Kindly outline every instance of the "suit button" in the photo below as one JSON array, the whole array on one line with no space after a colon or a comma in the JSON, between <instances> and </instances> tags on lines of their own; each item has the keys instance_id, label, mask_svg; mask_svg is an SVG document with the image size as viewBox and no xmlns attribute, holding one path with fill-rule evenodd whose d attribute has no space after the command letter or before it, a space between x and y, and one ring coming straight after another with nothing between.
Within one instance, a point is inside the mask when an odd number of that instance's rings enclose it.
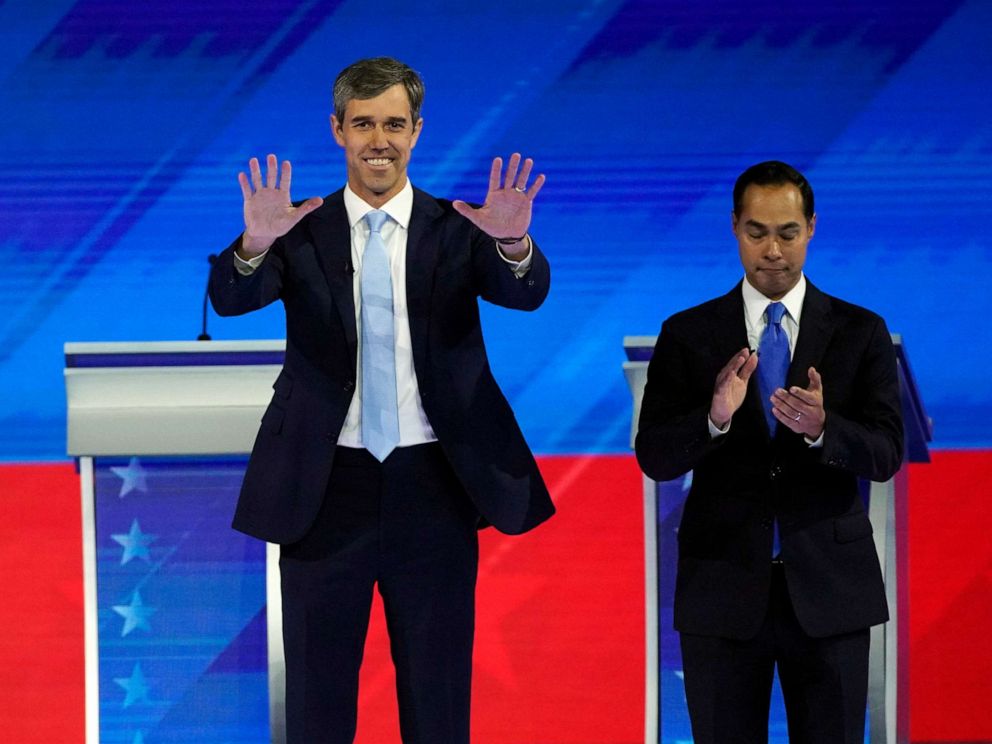
<instances>
[{"instance_id":1,"label":"suit button","mask_svg":"<svg viewBox=\"0 0 992 744\"><path fill-rule=\"evenodd\" d=\"M355 386L355 382L352 380L347 380L343 385L343 389L347 392L351 392Z\"/></svg>"}]
</instances>

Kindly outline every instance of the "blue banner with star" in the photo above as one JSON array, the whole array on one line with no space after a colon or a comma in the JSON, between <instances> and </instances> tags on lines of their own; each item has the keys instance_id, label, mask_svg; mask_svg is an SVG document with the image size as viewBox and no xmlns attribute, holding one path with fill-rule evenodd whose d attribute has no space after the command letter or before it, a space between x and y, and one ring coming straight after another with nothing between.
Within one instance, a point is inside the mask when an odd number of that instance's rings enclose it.
<instances>
[{"instance_id":1,"label":"blue banner with star","mask_svg":"<svg viewBox=\"0 0 992 744\"><path fill-rule=\"evenodd\" d=\"M95 458L94 463L94 492L96 521L100 742L140 744L198 741L252 743L269 741L264 544L231 530L230 521L246 463L246 458Z\"/></svg>"}]
</instances>

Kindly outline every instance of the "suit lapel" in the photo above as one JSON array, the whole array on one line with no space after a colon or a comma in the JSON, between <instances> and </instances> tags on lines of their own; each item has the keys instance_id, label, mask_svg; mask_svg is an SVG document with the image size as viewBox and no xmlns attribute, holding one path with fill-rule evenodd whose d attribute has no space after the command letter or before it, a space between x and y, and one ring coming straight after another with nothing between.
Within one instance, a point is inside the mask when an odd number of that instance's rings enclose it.
<instances>
[{"instance_id":1,"label":"suit lapel","mask_svg":"<svg viewBox=\"0 0 992 744\"><path fill-rule=\"evenodd\" d=\"M339 190L326 198L324 204L313 213L309 226L314 243L316 257L327 283L344 331L352 364L357 366L357 334L354 298L354 270L351 257L351 232L343 197L343 190Z\"/></svg>"},{"instance_id":2,"label":"suit lapel","mask_svg":"<svg viewBox=\"0 0 992 744\"><path fill-rule=\"evenodd\" d=\"M809 385L808 370L810 366L817 367L822 359L833 333L829 298L807 280L807 289L803 305L798 339L787 377L787 388L793 386L805 388Z\"/></svg>"},{"instance_id":3,"label":"suit lapel","mask_svg":"<svg viewBox=\"0 0 992 744\"><path fill-rule=\"evenodd\" d=\"M741 285L740 281L733 289L719 300L716 316L717 326L711 331L719 341L717 345L718 352L721 356L720 367L727 363L735 353L749 344ZM760 429L769 435L756 375L751 375L742 409L749 421L760 421Z\"/></svg>"},{"instance_id":4,"label":"suit lapel","mask_svg":"<svg viewBox=\"0 0 992 744\"><path fill-rule=\"evenodd\" d=\"M408 317L415 364L416 369L426 369L426 353L430 312L430 299L433 286L433 277L440 249L439 233L429 228L444 213L434 198L419 189L414 189L414 200L408 232L406 255L406 282Z\"/></svg>"}]
</instances>

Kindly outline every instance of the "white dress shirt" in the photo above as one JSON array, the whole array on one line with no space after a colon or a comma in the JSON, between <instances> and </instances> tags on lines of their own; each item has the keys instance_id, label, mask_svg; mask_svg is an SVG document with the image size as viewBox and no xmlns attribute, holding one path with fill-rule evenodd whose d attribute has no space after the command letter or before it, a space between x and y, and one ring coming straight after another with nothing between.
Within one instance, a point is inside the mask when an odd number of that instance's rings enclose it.
<instances>
[{"instance_id":1,"label":"white dress shirt","mask_svg":"<svg viewBox=\"0 0 992 744\"><path fill-rule=\"evenodd\" d=\"M402 190L379 208L389 216L380 231L389 259L393 295L394 345L399 423L399 446L410 446L438 440L423 408L414 366L407 303L406 280L406 249L414 195L411 184L408 179ZM361 300L360 283L362 259L370 232L364 216L374 209L347 185L344 190L344 202L351 231L351 255L354 274L353 286L358 348L355 392L337 441L338 446L363 448L361 435L362 355ZM511 261L499 252L511 272L520 277L527 273L532 261L532 249L522 261ZM250 274L263 262L266 253L246 261L235 255L235 267L241 274Z\"/></svg>"}]
</instances>

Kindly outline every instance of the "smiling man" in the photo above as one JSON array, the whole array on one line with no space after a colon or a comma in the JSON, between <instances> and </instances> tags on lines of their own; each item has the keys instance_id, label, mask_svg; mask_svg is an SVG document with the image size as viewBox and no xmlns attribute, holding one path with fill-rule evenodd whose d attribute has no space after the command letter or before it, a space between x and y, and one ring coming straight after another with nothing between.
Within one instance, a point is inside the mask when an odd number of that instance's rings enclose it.
<instances>
[{"instance_id":1,"label":"smiling man","mask_svg":"<svg viewBox=\"0 0 992 744\"><path fill-rule=\"evenodd\" d=\"M636 441L637 458L646 475L661 482L694 471L678 534L679 554L674 612L676 629L680 631L686 697L696 744L766 743L771 686L776 665L785 699L790 741L808 744L862 744L867 696L869 627L888 620L885 594L870 524L858 489L858 478L885 481L898 471L904 451L895 353L883 319L871 312L823 293L804 277L803 266L816 223L812 188L803 175L785 163L770 161L754 165L739 176L733 191L732 225L745 277L730 293L670 317L663 325L649 367Z\"/></svg>"},{"instance_id":2,"label":"smiling man","mask_svg":"<svg viewBox=\"0 0 992 744\"><path fill-rule=\"evenodd\" d=\"M359 671L374 588L383 598L396 679L403 742L468 744L475 585L478 559L477 528L489 524L508 534L525 533L555 512L536 463L489 368L480 325L478 298L511 308L531 311L541 305L551 284L548 262L528 234L533 200L545 182L543 174L530 181L532 160L493 160L484 206L437 199L411 186L406 170L422 129L423 82L414 70L391 58L357 61L341 72L334 85L333 137L345 152L346 187L324 198L290 201L291 165L268 155L265 177L256 158L240 176L246 230L215 262L210 281L210 299L220 315L244 314L280 299L286 311L286 358L253 448L234 520L235 529L280 545L286 678L287 741L292 744L351 743L355 735Z\"/></svg>"}]
</instances>

